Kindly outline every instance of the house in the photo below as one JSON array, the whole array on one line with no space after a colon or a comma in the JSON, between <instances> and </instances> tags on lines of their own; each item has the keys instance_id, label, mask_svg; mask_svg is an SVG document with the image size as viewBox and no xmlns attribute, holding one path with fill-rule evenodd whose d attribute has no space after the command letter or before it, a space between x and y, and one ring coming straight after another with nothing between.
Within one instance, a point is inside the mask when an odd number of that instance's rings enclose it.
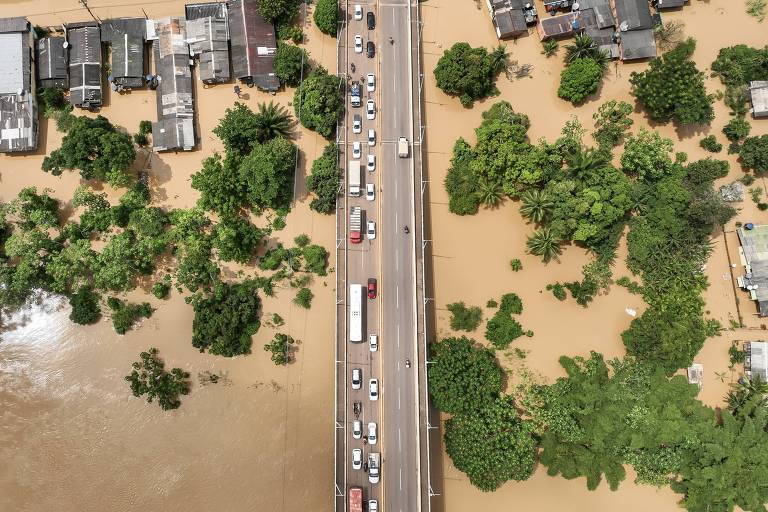
<instances>
[{"instance_id":1,"label":"house","mask_svg":"<svg viewBox=\"0 0 768 512\"><path fill-rule=\"evenodd\" d=\"M26 18L0 18L0 92L0 152L15 152L36 150L38 141L38 115L35 94L35 81L33 61L34 48L34 33Z\"/></svg>"},{"instance_id":2,"label":"house","mask_svg":"<svg viewBox=\"0 0 768 512\"><path fill-rule=\"evenodd\" d=\"M100 30L96 22L84 22L67 25L67 39L70 51L69 60L70 102L73 106L90 109L99 108L102 104L103 95L101 74L102 58Z\"/></svg>"},{"instance_id":3,"label":"house","mask_svg":"<svg viewBox=\"0 0 768 512\"><path fill-rule=\"evenodd\" d=\"M158 122L152 124L153 147L156 151L175 150L192 150L195 144L194 111L192 88L191 60L185 34L185 19L180 17L169 17L155 22L155 32L158 38L153 41L153 48L158 86L156 92Z\"/></svg>"},{"instance_id":4,"label":"house","mask_svg":"<svg viewBox=\"0 0 768 512\"><path fill-rule=\"evenodd\" d=\"M145 71L144 61L146 36L146 20L142 18L121 18L105 20L101 26L101 42L110 45L112 49L111 56L112 58L110 80L113 90L127 90L144 87Z\"/></svg>"},{"instance_id":5,"label":"house","mask_svg":"<svg viewBox=\"0 0 768 512\"><path fill-rule=\"evenodd\" d=\"M678 8L683 7L687 0L653 0L652 3L659 10L670 9L674 9Z\"/></svg>"},{"instance_id":6,"label":"house","mask_svg":"<svg viewBox=\"0 0 768 512\"><path fill-rule=\"evenodd\" d=\"M262 90L275 91L279 88L280 84L275 72L275 57L277 46L274 26L260 15L258 0L235 0L227 4L228 12L233 72L235 77L250 86L255 85Z\"/></svg>"},{"instance_id":7,"label":"house","mask_svg":"<svg viewBox=\"0 0 768 512\"><path fill-rule=\"evenodd\" d=\"M622 60L638 60L656 56L656 48L653 27L653 20L647 0L614 0L615 11L619 29L620 49L620 56Z\"/></svg>"},{"instance_id":8,"label":"house","mask_svg":"<svg viewBox=\"0 0 768 512\"><path fill-rule=\"evenodd\" d=\"M500 39L512 38L527 33L527 24L523 0L486 0L487 5L496 31L497 37Z\"/></svg>"},{"instance_id":9,"label":"house","mask_svg":"<svg viewBox=\"0 0 768 512\"><path fill-rule=\"evenodd\" d=\"M579 3L580 7L580 19L581 23L584 28L584 33L592 38L598 46L598 48L606 53L612 58L619 58L620 52L616 35L616 23L612 12L607 0L583 0Z\"/></svg>"},{"instance_id":10,"label":"house","mask_svg":"<svg viewBox=\"0 0 768 512\"><path fill-rule=\"evenodd\" d=\"M583 29L581 22L581 13L578 11L547 18L539 18L537 25L537 33L542 41L553 38L555 39L568 37L580 33Z\"/></svg>"},{"instance_id":11,"label":"house","mask_svg":"<svg viewBox=\"0 0 768 512\"><path fill-rule=\"evenodd\" d=\"M64 37L56 36L49 36L38 39L36 47L37 49L36 61L37 67L37 82L39 87L46 88L54 88L69 89L68 66L68 49Z\"/></svg>"},{"instance_id":12,"label":"house","mask_svg":"<svg viewBox=\"0 0 768 512\"><path fill-rule=\"evenodd\" d=\"M754 118L768 118L768 81L752 81L749 85L750 96L752 107L751 111Z\"/></svg>"},{"instance_id":13,"label":"house","mask_svg":"<svg viewBox=\"0 0 768 512\"><path fill-rule=\"evenodd\" d=\"M739 253L741 262L745 268L745 275L737 277L737 283L741 289L747 291L751 299L756 301L758 313L760 317L768 316L768 225L755 225L748 223L736 230L740 242Z\"/></svg>"},{"instance_id":14,"label":"house","mask_svg":"<svg viewBox=\"0 0 768 512\"><path fill-rule=\"evenodd\" d=\"M764 382L768 381L768 343L763 341L744 342L744 348L746 355L744 366L745 373L751 378L760 377Z\"/></svg>"},{"instance_id":15,"label":"house","mask_svg":"<svg viewBox=\"0 0 768 512\"><path fill-rule=\"evenodd\" d=\"M185 6L187 42L189 45L191 54L199 59L199 73L201 81L206 84L224 83L230 80L229 25L227 4L219 2L191 4Z\"/></svg>"}]
</instances>

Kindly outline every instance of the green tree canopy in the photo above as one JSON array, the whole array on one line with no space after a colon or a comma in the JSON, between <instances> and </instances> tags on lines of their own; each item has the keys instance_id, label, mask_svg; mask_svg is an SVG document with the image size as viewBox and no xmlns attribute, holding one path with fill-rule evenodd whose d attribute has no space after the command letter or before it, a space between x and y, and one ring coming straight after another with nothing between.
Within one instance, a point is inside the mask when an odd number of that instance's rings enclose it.
<instances>
[{"instance_id":1,"label":"green tree canopy","mask_svg":"<svg viewBox=\"0 0 768 512\"><path fill-rule=\"evenodd\" d=\"M325 148L322 155L312 163L311 172L307 179L307 189L315 195L310 204L311 209L320 213L331 213L335 211L337 197L342 176L338 163L337 146L334 144L328 144Z\"/></svg>"},{"instance_id":2,"label":"green tree canopy","mask_svg":"<svg viewBox=\"0 0 768 512\"><path fill-rule=\"evenodd\" d=\"M164 363L158 356L157 348L152 348L147 352L140 353L141 362L134 362L132 373L124 378L130 383L132 394L137 397L147 394L147 402L151 403L156 397L162 410L167 410L177 409L180 405L179 395L188 395L191 386L189 380L190 374L178 368L173 368L169 373L165 370Z\"/></svg>"},{"instance_id":3,"label":"green tree canopy","mask_svg":"<svg viewBox=\"0 0 768 512\"><path fill-rule=\"evenodd\" d=\"M294 95L293 104L296 115L302 125L311 130L316 131L328 140L332 139L336 129L337 121L344 111L344 98L342 97L341 78L330 74L322 67L318 67L300 84Z\"/></svg>"},{"instance_id":4,"label":"green tree canopy","mask_svg":"<svg viewBox=\"0 0 768 512\"><path fill-rule=\"evenodd\" d=\"M739 152L739 156L742 164L745 168L754 170L757 174L764 174L768 172L768 135L760 135L746 138L741 146Z\"/></svg>"},{"instance_id":5,"label":"green tree canopy","mask_svg":"<svg viewBox=\"0 0 768 512\"><path fill-rule=\"evenodd\" d=\"M234 107L226 109L225 114L213 131L222 141L228 153L232 152L236 155L244 156L250 153L253 146L258 140L258 130L259 132L258 120L255 113L246 105L239 102L235 102Z\"/></svg>"},{"instance_id":6,"label":"green tree canopy","mask_svg":"<svg viewBox=\"0 0 768 512\"><path fill-rule=\"evenodd\" d=\"M338 9L338 4L337 0L318 0L314 11L313 18L319 30L324 33L336 38L337 32L338 18L339 14Z\"/></svg>"},{"instance_id":7,"label":"green tree canopy","mask_svg":"<svg viewBox=\"0 0 768 512\"><path fill-rule=\"evenodd\" d=\"M250 154L244 158L240 166L241 179L246 185L247 199L250 204L259 209L270 208L275 209L286 208L290 205L296 160L296 147L288 140L282 137L278 137L263 144L256 144Z\"/></svg>"},{"instance_id":8,"label":"green tree canopy","mask_svg":"<svg viewBox=\"0 0 768 512\"><path fill-rule=\"evenodd\" d=\"M561 73L561 80L557 93L559 97L568 101L574 104L582 103L587 97L597 92L602 81L603 73L603 68L593 57L580 57L574 59Z\"/></svg>"},{"instance_id":9,"label":"green tree canopy","mask_svg":"<svg viewBox=\"0 0 768 512\"><path fill-rule=\"evenodd\" d=\"M434 72L438 87L447 94L458 96L463 106L470 107L475 100L498 94L498 90L495 85L495 79L498 73L506 67L506 48L502 45L490 53L483 47L473 48L468 43L458 42L445 52L438 62Z\"/></svg>"},{"instance_id":10,"label":"green tree canopy","mask_svg":"<svg viewBox=\"0 0 768 512\"><path fill-rule=\"evenodd\" d=\"M280 81L284 85L292 86L297 86L301 80L302 76L308 72L309 68L309 56L305 50L297 46L281 42L278 45L275 60L275 72ZM334 7L336 6L336 1L332 0ZM317 16L317 11L316 7L315 15Z\"/></svg>"}]
</instances>

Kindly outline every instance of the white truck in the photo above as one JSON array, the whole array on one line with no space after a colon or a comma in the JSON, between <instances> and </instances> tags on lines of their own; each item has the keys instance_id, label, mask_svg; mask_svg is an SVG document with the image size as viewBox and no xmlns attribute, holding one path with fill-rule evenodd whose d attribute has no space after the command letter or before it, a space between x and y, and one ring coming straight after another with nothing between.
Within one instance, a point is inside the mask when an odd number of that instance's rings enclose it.
<instances>
[{"instance_id":1,"label":"white truck","mask_svg":"<svg viewBox=\"0 0 768 512\"><path fill-rule=\"evenodd\" d=\"M361 194L361 171L360 160L348 160L348 177L349 195L353 197L359 197Z\"/></svg>"},{"instance_id":2,"label":"white truck","mask_svg":"<svg viewBox=\"0 0 768 512\"><path fill-rule=\"evenodd\" d=\"M409 155L409 148L408 139L405 137L399 137L398 142L398 156L401 158L407 158Z\"/></svg>"}]
</instances>

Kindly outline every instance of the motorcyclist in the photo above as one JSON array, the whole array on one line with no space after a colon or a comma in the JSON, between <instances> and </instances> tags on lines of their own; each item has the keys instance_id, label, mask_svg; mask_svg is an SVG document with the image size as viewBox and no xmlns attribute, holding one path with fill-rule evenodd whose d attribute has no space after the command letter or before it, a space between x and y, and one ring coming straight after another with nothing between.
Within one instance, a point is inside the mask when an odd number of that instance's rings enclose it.
<instances>
[{"instance_id":1,"label":"motorcyclist","mask_svg":"<svg viewBox=\"0 0 768 512\"><path fill-rule=\"evenodd\" d=\"M406 234L409 233L409 229L407 225L405 225L403 229Z\"/></svg>"},{"instance_id":2,"label":"motorcyclist","mask_svg":"<svg viewBox=\"0 0 768 512\"><path fill-rule=\"evenodd\" d=\"M394 42L394 40L390 35L389 40L390 44L393 44Z\"/></svg>"},{"instance_id":3,"label":"motorcyclist","mask_svg":"<svg viewBox=\"0 0 768 512\"><path fill-rule=\"evenodd\" d=\"M406 368L410 368L411 364L409 359L406 359L405 364Z\"/></svg>"}]
</instances>

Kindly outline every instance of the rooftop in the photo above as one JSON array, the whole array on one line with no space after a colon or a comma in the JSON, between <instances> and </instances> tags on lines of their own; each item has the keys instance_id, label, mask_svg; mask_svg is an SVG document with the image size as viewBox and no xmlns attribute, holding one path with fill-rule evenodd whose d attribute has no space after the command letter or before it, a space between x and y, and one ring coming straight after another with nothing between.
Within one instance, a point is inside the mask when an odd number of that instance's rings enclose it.
<instances>
[{"instance_id":1,"label":"rooftop","mask_svg":"<svg viewBox=\"0 0 768 512\"><path fill-rule=\"evenodd\" d=\"M226 4L221 3L188 4L185 9L187 21L186 26L186 41L189 45L191 53L199 58L199 69L200 79L205 83L220 83L228 81L231 77L229 59L229 25Z\"/></svg>"},{"instance_id":2,"label":"rooftop","mask_svg":"<svg viewBox=\"0 0 768 512\"><path fill-rule=\"evenodd\" d=\"M16 93L20 90L28 91L32 89L31 78L31 67L30 52L26 50L30 45L30 26L25 18L2 18L0 22L0 63L0 93Z\"/></svg>"},{"instance_id":3,"label":"rooftop","mask_svg":"<svg viewBox=\"0 0 768 512\"><path fill-rule=\"evenodd\" d=\"M652 29L652 19L648 2L647 0L614 0L615 8L621 32L642 29Z\"/></svg>"},{"instance_id":4,"label":"rooftop","mask_svg":"<svg viewBox=\"0 0 768 512\"><path fill-rule=\"evenodd\" d=\"M768 81L752 81L749 88L752 106L752 115L756 118L768 117Z\"/></svg>"},{"instance_id":5,"label":"rooftop","mask_svg":"<svg viewBox=\"0 0 768 512\"><path fill-rule=\"evenodd\" d=\"M686 2L686 0L657 0L656 5L657 9L661 10L666 9L670 9L682 7Z\"/></svg>"},{"instance_id":6,"label":"rooftop","mask_svg":"<svg viewBox=\"0 0 768 512\"><path fill-rule=\"evenodd\" d=\"M58 36L40 38L37 43L37 76L38 84L44 88L56 87L64 89L69 89L68 70L68 52L64 47L65 38Z\"/></svg>"},{"instance_id":7,"label":"rooftop","mask_svg":"<svg viewBox=\"0 0 768 512\"><path fill-rule=\"evenodd\" d=\"M101 28L101 41L112 45L112 59L111 74L117 86L132 87L141 87L144 83L144 44L146 40L146 20L142 18L120 18L103 21Z\"/></svg>"},{"instance_id":8,"label":"rooftop","mask_svg":"<svg viewBox=\"0 0 768 512\"><path fill-rule=\"evenodd\" d=\"M634 30L620 33L621 49L621 60L633 60L644 59L656 56L656 48L654 31L651 29L644 29L640 30Z\"/></svg>"},{"instance_id":9,"label":"rooftop","mask_svg":"<svg viewBox=\"0 0 768 512\"><path fill-rule=\"evenodd\" d=\"M523 12L524 5L523 0L488 0L488 5L498 38L501 39L517 36L527 32L527 24L524 11Z\"/></svg>"},{"instance_id":10,"label":"rooftop","mask_svg":"<svg viewBox=\"0 0 768 512\"><path fill-rule=\"evenodd\" d=\"M28 92L20 96L15 93L5 94L0 94L0 152L30 151L37 149L38 133L38 122L37 107L34 95Z\"/></svg>"},{"instance_id":11,"label":"rooftop","mask_svg":"<svg viewBox=\"0 0 768 512\"><path fill-rule=\"evenodd\" d=\"M279 80L275 74L275 56L277 44L273 25L262 17L259 11L259 4L257 0L234 0L228 4L229 23L231 43L232 64L235 77L247 83L252 83L261 89L275 91L280 87Z\"/></svg>"},{"instance_id":12,"label":"rooftop","mask_svg":"<svg viewBox=\"0 0 768 512\"><path fill-rule=\"evenodd\" d=\"M102 92L101 71L102 57L100 33L99 27L94 23L78 23L67 26L67 38L70 44L69 63L70 95L70 102L75 106L86 108L100 107L102 102Z\"/></svg>"},{"instance_id":13,"label":"rooftop","mask_svg":"<svg viewBox=\"0 0 768 512\"><path fill-rule=\"evenodd\" d=\"M760 316L768 316L768 225L756 225L751 229L737 228L737 233L741 244L740 251L745 267L745 275L737 278L738 285L748 292L751 299L757 301Z\"/></svg>"},{"instance_id":14,"label":"rooftop","mask_svg":"<svg viewBox=\"0 0 768 512\"><path fill-rule=\"evenodd\" d=\"M755 341L745 343L745 347L747 354L747 359L745 362L745 368L751 377L759 376L764 381L768 381L768 344L764 341Z\"/></svg>"},{"instance_id":15,"label":"rooftop","mask_svg":"<svg viewBox=\"0 0 768 512\"><path fill-rule=\"evenodd\" d=\"M539 36L542 41L551 38L558 38L567 37L580 31L583 27L581 23L581 13L577 11L547 18L539 18L537 29Z\"/></svg>"}]
</instances>

